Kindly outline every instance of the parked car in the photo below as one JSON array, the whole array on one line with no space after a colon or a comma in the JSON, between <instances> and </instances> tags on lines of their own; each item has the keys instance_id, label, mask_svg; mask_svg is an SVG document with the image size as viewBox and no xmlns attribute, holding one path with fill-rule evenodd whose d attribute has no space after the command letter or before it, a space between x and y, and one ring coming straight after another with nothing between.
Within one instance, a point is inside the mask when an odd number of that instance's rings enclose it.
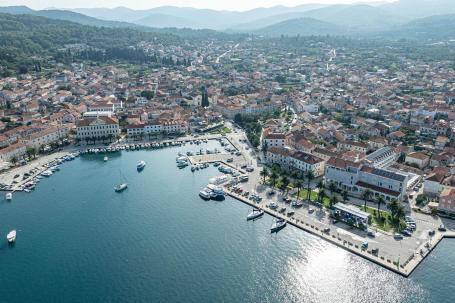
<instances>
[{"instance_id":1,"label":"parked car","mask_svg":"<svg viewBox=\"0 0 455 303\"><path fill-rule=\"evenodd\" d=\"M438 231L440 231L445 232L446 230L445 226L442 224L438 227Z\"/></svg>"}]
</instances>

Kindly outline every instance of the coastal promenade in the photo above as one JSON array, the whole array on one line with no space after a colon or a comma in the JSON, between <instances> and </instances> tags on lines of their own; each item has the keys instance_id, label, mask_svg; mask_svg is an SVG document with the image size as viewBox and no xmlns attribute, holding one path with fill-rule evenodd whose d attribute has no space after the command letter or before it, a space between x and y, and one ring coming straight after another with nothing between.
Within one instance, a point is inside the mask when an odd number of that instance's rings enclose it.
<instances>
[{"instance_id":1,"label":"coastal promenade","mask_svg":"<svg viewBox=\"0 0 455 303\"><path fill-rule=\"evenodd\" d=\"M423 244L406 260L402 262L393 260L380 253L375 254L370 248L362 250L361 243L354 241L355 235L347 232L342 234L332 231L331 229L325 230L326 226L320 222L306 218L304 219L286 215L275 210L270 209L267 205L262 204L258 204L227 189L226 191L228 195L254 208L260 209L274 217L286 220L289 224L319 237L335 245L381 266L396 273L405 277L409 277L410 275L417 267L431 252L443 238L455 238L455 232L451 231L443 232L436 231L430 242Z\"/></svg>"}]
</instances>

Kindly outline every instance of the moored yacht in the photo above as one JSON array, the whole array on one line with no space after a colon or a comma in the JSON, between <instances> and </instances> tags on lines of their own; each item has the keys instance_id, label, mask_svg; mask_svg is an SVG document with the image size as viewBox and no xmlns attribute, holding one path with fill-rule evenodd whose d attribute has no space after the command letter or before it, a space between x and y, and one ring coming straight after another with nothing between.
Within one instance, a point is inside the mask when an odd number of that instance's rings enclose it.
<instances>
[{"instance_id":1,"label":"moored yacht","mask_svg":"<svg viewBox=\"0 0 455 303\"><path fill-rule=\"evenodd\" d=\"M123 184L116 185L114 188L115 192L121 192L127 188L127 184L125 183L121 183Z\"/></svg>"},{"instance_id":2,"label":"moored yacht","mask_svg":"<svg viewBox=\"0 0 455 303\"><path fill-rule=\"evenodd\" d=\"M211 197L211 190L207 188L202 189L199 193L199 196L204 199L207 200L209 200Z\"/></svg>"},{"instance_id":3,"label":"moored yacht","mask_svg":"<svg viewBox=\"0 0 455 303\"><path fill-rule=\"evenodd\" d=\"M12 193L9 192L5 194L5 199L9 201L12 200Z\"/></svg>"},{"instance_id":4,"label":"moored yacht","mask_svg":"<svg viewBox=\"0 0 455 303\"><path fill-rule=\"evenodd\" d=\"M277 232L286 226L286 220L282 219L276 219L274 223L272 224L271 228L271 232Z\"/></svg>"},{"instance_id":5,"label":"moored yacht","mask_svg":"<svg viewBox=\"0 0 455 303\"><path fill-rule=\"evenodd\" d=\"M209 184L208 183L207 188L211 190L211 198L215 200L224 200L225 196L224 190L220 187L213 184Z\"/></svg>"},{"instance_id":6,"label":"moored yacht","mask_svg":"<svg viewBox=\"0 0 455 303\"><path fill-rule=\"evenodd\" d=\"M137 164L137 170L139 171L143 169L144 169L145 165L146 167L146 162L142 160Z\"/></svg>"},{"instance_id":7,"label":"moored yacht","mask_svg":"<svg viewBox=\"0 0 455 303\"><path fill-rule=\"evenodd\" d=\"M7 239L9 243L13 243L16 239L16 230L14 230L10 231L7 235Z\"/></svg>"},{"instance_id":8,"label":"moored yacht","mask_svg":"<svg viewBox=\"0 0 455 303\"><path fill-rule=\"evenodd\" d=\"M104 163L105 162L107 162L109 158L106 156L103 158Z\"/></svg>"},{"instance_id":9,"label":"moored yacht","mask_svg":"<svg viewBox=\"0 0 455 303\"><path fill-rule=\"evenodd\" d=\"M252 220L253 220L262 216L263 216L264 212L263 210L257 209L253 209L253 211L248 214L247 217L247 221Z\"/></svg>"}]
</instances>

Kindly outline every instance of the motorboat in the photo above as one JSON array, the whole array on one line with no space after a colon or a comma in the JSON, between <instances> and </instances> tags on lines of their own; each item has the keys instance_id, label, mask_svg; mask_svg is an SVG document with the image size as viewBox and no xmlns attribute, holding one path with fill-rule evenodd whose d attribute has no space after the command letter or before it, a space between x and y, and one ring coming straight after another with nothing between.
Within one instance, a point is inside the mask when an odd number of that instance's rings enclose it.
<instances>
[{"instance_id":1,"label":"motorboat","mask_svg":"<svg viewBox=\"0 0 455 303\"><path fill-rule=\"evenodd\" d=\"M144 169L146 165L146 162L142 160L137 164L137 170L140 171Z\"/></svg>"},{"instance_id":2,"label":"motorboat","mask_svg":"<svg viewBox=\"0 0 455 303\"><path fill-rule=\"evenodd\" d=\"M285 227L287 223L286 220L282 219L276 219L274 223L272 224L271 228L271 232L277 232Z\"/></svg>"},{"instance_id":3,"label":"motorboat","mask_svg":"<svg viewBox=\"0 0 455 303\"><path fill-rule=\"evenodd\" d=\"M183 161L178 163L177 162L177 167L179 168L183 168L189 165L187 161Z\"/></svg>"},{"instance_id":4,"label":"motorboat","mask_svg":"<svg viewBox=\"0 0 455 303\"><path fill-rule=\"evenodd\" d=\"M225 196L224 190L220 187L216 185L212 184L208 184L207 187L210 191L211 189L211 198L215 200L224 200Z\"/></svg>"},{"instance_id":5,"label":"motorboat","mask_svg":"<svg viewBox=\"0 0 455 303\"><path fill-rule=\"evenodd\" d=\"M46 177L50 177L53 173L51 170L47 170L43 172L42 171L41 175Z\"/></svg>"},{"instance_id":6,"label":"motorboat","mask_svg":"<svg viewBox=\"0 0 455 303\"><path fill-rule=\"evenodd\" d=\"M123 184L116 185L114 188L115 192L120 192L124 191L127 187L127 184L125 183L121 183Z\"/></svg>"},{"instance_id":7,"label":"motorboat","mask_svg":"<svg viewBox=\"0 0 455 303\"><path fill-rule=\"evenodd\" d=\"M264 211L259 209L253 209L253 211L248 214L247 217L247 221L252 220L253 220L260 217L264 215Z\"/></svg>"},{"instance_id":8,"label":"motorboat","mask_svg":"<svg viewBox=\"0 0 455 303\"><path fill-rule=\"evenodd\" d=\"M12 200L12 194L13 193L9 192L5 194L5 199L9 201Z\"/></svg>"},{"instance_id":9,"label":"motorboat","mask_svg":"<svg viewBox=\"0 0 455 303\"><path fill-rule=\"evenodd\" d=\"M199 192L199 196L204 199L207 200L211 199L211 190L207 188L205 188Z\"/></svg>"},{"instance_id":10,"label":"motorboat","mask_svg":"<svg viewBox=\"0 0 455 303\"><path fill-rule=\"evenodd\" d=\"M16 238L16 230L14 230L10 231L7 235L7 239L9 243L11 243L15 242Z\"/></svg>"},{"instance_id":11,"label":"motorboat","mask_svg":"<svg viewBox=\"0 0 455 303\"><path fill-rule=\"evenodd\" d=\"M106 156L103 158L104 163L105 162L107 162L109 158Z\"/></svg>"},{"instance_id":12,"label":"motorboat","mask_svg":"<svg viewBox=\"0 0 455 303\"><path fill-rule=\"evenodd\" d=\"M194 166L193 167L192 165L191 170L193 173L196 169L196 167Z\"/></svg>"}]
</instances>

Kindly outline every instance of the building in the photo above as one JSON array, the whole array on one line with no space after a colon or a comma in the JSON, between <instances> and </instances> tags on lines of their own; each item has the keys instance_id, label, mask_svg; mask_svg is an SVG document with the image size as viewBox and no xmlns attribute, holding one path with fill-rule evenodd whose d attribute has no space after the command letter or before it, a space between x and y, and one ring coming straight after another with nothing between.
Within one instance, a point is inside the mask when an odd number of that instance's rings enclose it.
<instances>
[{"instance_id":1,"label":"building","mask_svg":"<svg viewBox=\"0 0 455 303\"><path fill-rule=\"evenodd\" d=\"M443 190L440 196L439 201L438 210L445 212L451 213L455 213L455 188L450 188L448 187Z\"/></svg>"},{"instance_id":2,"label":"building","mask_svg":"<svg viewBox=\"0 0 455 303\"><path fill-rule=\"evenodd\" d=\"M338 149L350 151L354 151L359 152L366 154L366 153L368 149L368 145L364 143L355 141L340 141L342 142L338 142L337 145Z\"/></svg>"},{"instance_id":3,"label":"building","mask_svg":"<svg viewBox=\"0 0 455 303\"><path fill-rule=\"evenodd\" d=\"M54 143L67 136L70 130L66 127L55 127L53 126L31 134L23 139L27 147L32 148L39 149L40 147Z\"/></svg>"},{"instance_id":4,"label":"building","mask_svg":"<svg viewBox=\"0 0 455 303\"><path fill-rule=\"evenodd\" d=\"M387 146L379 149L370 154L366 157L366 161L372 166L376 167L381 168L387 167L393 164L397 161L399 157L399 153L398 153L392 148Z\"/></svg>"},{"instance_id":5,"label":"building","mask_svg":"<svg viewBox=\"0 0 455 303\"><path fill-rule=\"evenodd\" d=\"M362 211L355 206L345 204L341 203L336 203L333 207L333 215L338 218L342 221L360 228L366 228L370 221L371 216L369 213Z\"/></svg>"},{"instance_id":6,"label":"building","mask_svg":"<svg viewBox=\"0 0 455 303\"><path fill-rule=\"evenodd\" d=\"M337 158L332 158L326 163L325 176L325 181L327 184L332 182L340 188L347 191L352 195L359 197L368 189L372 192L374 197L381 196L387 200L405 198L407 186L409 179L409 175L403 173L375 167L363 162L355 162Z\"/></svg>"},{"instance_id":7,"label":"building","mask_svg":"<svg viewBox=\"0 0 455 303\"><path fill-rule=\"evenodd\" d=\"M15 158L17 160L18 160L23 157L26 153L26 147L24 143L18 142L0 150L0 160L6 162L10 161Z\"/></svg>"},{"instance_id":8,"label":"building","mask_svg":"<svg viewBox=\"0 0 455 303\"><path fill-rule=\"evenodd\" d=\"M91 139L95 138L100 139L112 137L116 138L115 137L120 134L120 130L118 121L116 118L105 116L100 116L96 117L88 117L77 121L76 126L76 138L81 140L84 139Z\"/></svg>"},{"instance_id":9,"label":"building","mask_svg":"<svg viewBox=\"0 0 455 303\"><path fill-rule=\"evenodd\" d=\"M405 162L409 164L413 164L417 166L417 167L421 169L427 167L429 163L430 159L430 157L423 153L419 152L412 152L406 156Z\"/></svg>"},{"instance_id":10,"label":"building","mask_svg":"<svg viewBox=\"0 0 455 303\"><path fill-rule=\"evenodd\" d=\"M325 161L322 159L314 155L299 151L296 151L288 148L272 147L267 150L267 162L271 164L277 164L284 168L291 169L299 170L303 173L310 170L314 173L315 177L323 176L324 172Z\"/></svg>"},{"instance_id":11,"label":"building","mask_svg":"<svg viewBox=\"0 0 455 303\"><path fill-rule=\"evenodd\" d=\"M288 140L286 134L282 133L271 133L267 130L266 129L263 133L262 138L262 146L269 148L276 147L283 148L288 145Z\"/></svg>"}]
</instances>

